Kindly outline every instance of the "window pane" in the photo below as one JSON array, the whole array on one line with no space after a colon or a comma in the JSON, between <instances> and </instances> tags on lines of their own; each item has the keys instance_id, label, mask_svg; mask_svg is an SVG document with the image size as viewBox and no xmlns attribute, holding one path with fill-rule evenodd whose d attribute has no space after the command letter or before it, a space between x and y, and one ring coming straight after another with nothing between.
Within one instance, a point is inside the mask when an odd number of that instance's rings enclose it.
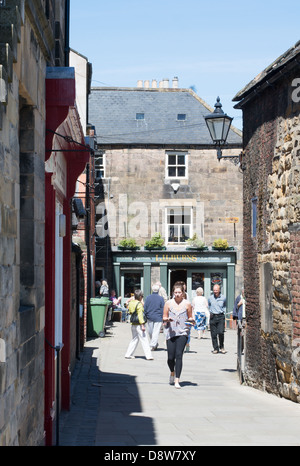
<instances>
[{"instance_id":1,"label":"window pane","mask_svg":"<svg viewBox=\"0 0 300 466\"><path fill-rule=\"evenodd\" d=\"M223 282L223 273L219 272L215 272L217 273L212 273L210 274L211 286L211 291L213 291L213 286L215 285L219 285L221 288L222 290Z\"/></svg>"},{"instance_id":2,"label":"window pane","mask_svg":"<svg viewBox=\"0 0 300 466\"><path fill-rule=\"evenodd\" d=\"M177 117L178 120L185 120L186 118L186 114L178 114Z\"/></svg>"},{"instance_id":3,"label":"window pane","mask_svg":"<svg viewBox=\"0 0 300 466\"><path fill-rule=\"evenodd\" d=\"M202 287L204 291L204 273L192 273L192 290L196 290L198 287Z\"/></svg>"},{"instance_id":4,"label":"window pane","mask_svg":"<svg viewBox=\"0 0 300 466\"><path fill-rule=\"evenodd\" d=\"M178 155L177 161L178 159L178 165L185 165L185 155Z\"/></svg>"},{"instance_id":5,"label":"window pane","mask_svg":"<svg viewBox=\"0 0 300 466\"><path fill-rule=\"evenodd\" d=\"M134 293L135 290L141 288L141 273L137 272L135 273L125 273L124 276L124 294L126 298L131 297Z\"/></svg>"},{"instance_id":6,"label":"window pane","mask_svg":"<svg viewBox=\"0 0 300 466\"><path fill-rule=\"evenodd\" d=\"M178 172L178 176L181 177L185 177L185 167L178 167L177 172Z\"/></svg>"},{"instance_id":7,"label":"window pane","mask_svg":"<svg viewBox=\"0 0 300 466\"><path fill-rule=\"evenodd\" d=\"M182 225L181 230L180 242L185 242L190 236L190 227L188 226L183 226Z\"/></svg>"},{"instance_id":8,"label":"window pane","mask_svg":"<svg viewBox=\"0 0 300 466\"><path fill-rule=\"evenodd\" d=\"M178 227L176 226L168 226L168 242L178 242Z\"/></svg>"},{"instance_id":9,"label":"window pane","mask_svg":"<svg viewBox=\"0 0 300 466\"><path fill-rule=\"evenodd\" d=\"M183 208L183 221L182 223L190 225L191 223L191 209L189 208Z\"/></svg>"},{"instance_id":10,"label":"window pane","mask_svg":"<svg viewBox=\"0 0 300 466\"><path fill-rule=\"evenodd\" d=\"M169 167L168 169L168 173L169 177L176 177L176 167Z\"/></svg>"},{"instance_id":11,"label":"window pane","mask_svg":"<svg viewBox=\"0 0 300 466\"><path fill-rule=\"evenodd\" d=\"M144 113L136 113L136 119L139 120L143 120L144 118Z\"/></svg>"},{"instance_id":12,"label":"window pane","mask_svg":"<svg viewBox=\"0 0 300 466\"><path fill-rule=\"evenodd\" d=\"M169 155L168 158L168 164L171 165L176 165L176 155Z\"/></svg>"}]
</instances>

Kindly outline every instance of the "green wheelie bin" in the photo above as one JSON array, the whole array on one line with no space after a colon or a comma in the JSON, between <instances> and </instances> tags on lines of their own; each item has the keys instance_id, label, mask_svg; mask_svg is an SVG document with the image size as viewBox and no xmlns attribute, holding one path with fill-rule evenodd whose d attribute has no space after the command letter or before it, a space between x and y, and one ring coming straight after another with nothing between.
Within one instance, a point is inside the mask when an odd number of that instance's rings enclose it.
<instances>
[{"instance_id":1,"label":"green wheelie bin","mask_svg":"<svg viewBox=\"0 0 300 466\"><path fill-rule=\"evenodd\" d=\"M109 304L110 306L111 302L108 298L104 297L98 298L91 298L90 300L88 320L88 337L105 337L105 325Z\"/></svg>"}]
</instances>

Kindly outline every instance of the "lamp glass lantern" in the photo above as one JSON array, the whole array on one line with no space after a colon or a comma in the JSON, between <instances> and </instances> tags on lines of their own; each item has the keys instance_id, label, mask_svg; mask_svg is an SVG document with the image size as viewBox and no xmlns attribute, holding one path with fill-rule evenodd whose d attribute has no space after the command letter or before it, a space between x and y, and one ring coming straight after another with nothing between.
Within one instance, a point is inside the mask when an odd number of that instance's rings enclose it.
<instances>
[{"instance_id":1,"label":"lamp glass lantern","mask_svg":"<svg viewBox=\"0 0 300 466\"><path fill-rule=\"evenodd\" d=\"M224 113L222 109L222 105L218 96L217 99L214 112L204 117L207 126L211 137L214 143L219 146L226 143L227 138L233 118Z\"/></svg>"}]
</instances>

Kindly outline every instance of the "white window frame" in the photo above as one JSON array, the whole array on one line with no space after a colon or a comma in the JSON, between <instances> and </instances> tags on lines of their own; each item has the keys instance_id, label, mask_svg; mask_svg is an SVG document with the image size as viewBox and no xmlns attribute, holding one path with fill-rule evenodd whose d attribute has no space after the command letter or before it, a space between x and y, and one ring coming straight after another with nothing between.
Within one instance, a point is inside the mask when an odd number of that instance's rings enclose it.
<instances>
[{"instance_id":1,"label":"white window frame","mask_svg":"<svg viewBox=\"0 0 300 466\"><path fill-rule=\"evenodd\" d=\"M180 235L179 228L185 226L189 227L189 234L187 238L186 239L192 237L193 233L193 207L191 206L179 205L173 206L166 206L165 209L165 243L168 245L172 245L179 246L187 243L185 242L187 241L169 241L169 226L174 225L174 230L175 234L179 239ZM168 222L168 215L171 210L175 211L181 209L181 211L188 210L189 212L190 222L188 223L176 223L172 224Z\"/></svg>"},{"instance_id":2,"label":"white window frame","mask_svg":"<svg viewBox=\"0 0 300 466\"><path fill-rule=\"evenodd\" d=\"M106 156L105 151L97 150L95 151L94 160L95 174L95 178L99 178L97 175L97 171L103 171L103 176L100 178L106 178ZM104 168L97 168L97 161L102 155L102 162L103 160L102 166L100 163L99 166L102 167Z\"/></svg>"},{"instance_id":3,"label":"white window frame","mask_svg":"<svg viewBox=\"0 0 300 466\"><path fill-rule=\"evenodd\" d=\"M168 179L188 179L188 152L184 151L167 151L165 157L165 178ZM176 171L176 175L173 176L169 175L169 169L170 167L174 167L178 168L184 165L180 165L177 163L174 165L169 165L169 156L172 155L177 157L180 156L184 156L185 158L185 165L184 163L185 171L185 175L183 176L178 176Z\"/></svg>"}]
</instances>

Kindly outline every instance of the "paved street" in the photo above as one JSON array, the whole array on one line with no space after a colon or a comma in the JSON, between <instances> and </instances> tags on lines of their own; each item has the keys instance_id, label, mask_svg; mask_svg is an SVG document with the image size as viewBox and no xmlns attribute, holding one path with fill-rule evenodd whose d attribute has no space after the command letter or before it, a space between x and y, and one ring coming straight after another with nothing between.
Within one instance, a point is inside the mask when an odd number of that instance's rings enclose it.
<instances>
[{"instance_id":1,"label":"paved street","mask_svg":"<svg viewBox=\"0 0 300 466\"><path fill-rule=\"evenodd\" d=\"M225 336L225 347L228 354L212 354L210 335L209 331L205 339L197 340L195 330L192 331L191 351L184 354L183 369L181 380L182 389L176 389L168 384L169 372L166 361L167 357L163 333L160 334L160 344L158 350L153 352L154 360L149 362L145 359L139 344L135 359L127 360L124 356L131 335L130 324L114 322L107 332L105 337L89 340L72 376L72 404L70 412L62 412L60 420L60 445L79 446L168 446L178 447L219 445L242 446L300 446L300 405L251 388L240 385L236 371L236 331L227 329Z\"/></svg>"}]
</instances>

